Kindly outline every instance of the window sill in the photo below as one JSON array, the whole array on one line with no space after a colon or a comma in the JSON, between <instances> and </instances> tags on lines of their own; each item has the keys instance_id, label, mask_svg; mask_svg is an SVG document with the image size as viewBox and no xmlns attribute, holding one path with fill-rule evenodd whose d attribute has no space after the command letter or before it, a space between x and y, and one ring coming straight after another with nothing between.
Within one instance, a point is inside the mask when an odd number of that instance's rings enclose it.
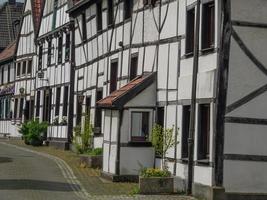
<instances>
[{"instance_id":1,"label":"window sill","mask_svg":"<svg viewBox=\"0 0 267 200\"><path fill-rule=\"evenodd\" d=\"M150 142L144 142L146 141L142 142L138 142L132 141L127 143L129 144L126 146L131 147L152 147L152 143Z\"/></svg>"},{"instance_id":2,"label":"window sill","mask_svg":"<svg viewBox=\"0 0 267 200\"><path fill-rule=\"evenodd\" d=\"M202 160L197 160L196 163L198 165L206 166L210 165L209 159L200 159Z\"/></svg>"},{"instance_id":3,"label":"window sill","mask_svg":"<svg viewBox=\"0 0 267 200\"><path fill-rule=\"evenodd\" d=\"M215 48L213 46L208 48L202 49L201 50L201 55L206 55L207 54L214 53L215 52Z\"/></svg>"},{"instance_id":4,"label":"window sill","mask_svg":"<svg viewBox=\"0 0 267 200\"><path fill-rule=\"evenodd\" d=\"M189 159L187 158L181 158L182 163L188 163Z\"/></svg>"},{"instance_id":5,"label":"window sill","mask_svg":"<svg viewBox=\"0 0 267 200\"><path fill-rule=\"evenodd\" d=\"M192 52L188 53L185 53L185 58L190 58L194 56L194 53Z\"/></svg>"}]
</instances>

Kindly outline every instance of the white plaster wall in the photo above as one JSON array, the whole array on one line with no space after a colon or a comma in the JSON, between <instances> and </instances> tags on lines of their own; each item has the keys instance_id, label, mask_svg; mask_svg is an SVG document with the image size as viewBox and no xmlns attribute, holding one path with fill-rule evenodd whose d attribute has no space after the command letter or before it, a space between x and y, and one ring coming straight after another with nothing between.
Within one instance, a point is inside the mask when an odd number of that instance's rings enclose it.
<instances>
[{"instance_id":1,"label":"white plaster wall","mask_svg":"<svg viewBox=\"0 0 267 200\"><path fill-rule=\"evenodd\" d=\"M141 169L145 167L150 168L154 166L154 148L150 147L151 148L143 147L121 147L120 152L120 171L121 175L138 175Z\"/></svg>"}]
</instances>

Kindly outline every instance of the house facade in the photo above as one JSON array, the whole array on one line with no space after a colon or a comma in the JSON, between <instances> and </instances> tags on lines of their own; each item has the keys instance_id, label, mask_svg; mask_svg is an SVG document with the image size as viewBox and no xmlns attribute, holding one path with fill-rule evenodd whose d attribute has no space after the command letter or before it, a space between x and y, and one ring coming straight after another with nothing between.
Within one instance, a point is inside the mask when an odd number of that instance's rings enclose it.
<instances>
[{"instance_id":1,"label":"house facade","mask_svg":"<svg viewBox=\"0 0 267 200\"><path fill-rule=\"evenodd\" d=\"M76 116L76 121L80 122L82 113L91 113L91 120L97 131L95 135L95 144L98 145L102 140L104 153L102 175L115 181L136 179L141 167L160 167L160 158L155 158L155 153L150 143L152 127L156 123L165 128L174 128L173 136L177 143L167 154L167 165L176 179L176 189L185 190L186 185L188 162L188 143L192 77L194 41L194 31L196 12L196 1L111 1L106 0L102 1L76 1L72 8L68 10L75 23L75 93L74 112ZM207 191L214 186L214 138L216 115L215 111L217 74L219 55L221 3L221 1L203 1L201 5L201 19L199 69L198 74L196 124L194 160L194 191L199 191L204 187Z\"/></svg>"},{"instance_id":2,"label":"house facade","mask_svg":"<svg viewBox=\"0 0 267 200\"><path fill-rule=\"evenodd\" d=\"M15 82L15 53L16 41L13 41L9 46L0 53L0 73L1 81L0 79L1 84L0 89L0 134L3 136L17 137L19 134L16 128L12 123L11 121L13 113L12 109L14 101L13 94L14 96Z\"/></svg>"},{"instance_id":3,"label":"house facade","mask_svg":"<svg viewBox=\"0 0 267 200\"><path fill-rule=\"evenodd\" d=\"M159 123L164 129L172 128L175 145L167 152L166 163L175 180L174 191L186 191L188 187L190 118L192 110L192 81L196 78L195 130L193 136L193 170L192 188L193 194L204 199L266 199L266 176L259 172L266 171L266 150L264 142L266 126L266 76L267 72L265 55L266 27L264 11L267 6L265 0L201 0L199 8L196 0L83 0L69 1L65 0L25 1L25 9L17 45L15 62L16 68L13 99L10 105L14 108L12 114L12 123L18 125L22 122L33 117L49 123L47 138L49 144L68 149L72 139L74 127L84 126L85 116L89 116L94 129L93 147L103 147L103 161L102 176L115 181L136 181L140 170L144 167L161 167L161 158L156 155L151 143L151 133L154 125ZM12 86L12 78L7 82L6 63L12 70L12 56L8 60L2 59L0 54L0 75L1 87ZM0 94L0 102L8 104L11 93ZM0 133L14 130L2 128L7 125L0 118ZM199 41L194 39L199 25ZM193 72L197 65L197 77L193 76ZM251 8L259 11L251 13Z\"/></svg>"},{"instance_id":4,"label":"house facade","mask_svg":"<svg viewBox=\"0 0 267 200\"><path fill-rule=\"evenodd\" d=\"M47 121L49 124L47 135L48 140L50 144L60 146L64 148L68 148L67 146L69 142L68 135L68 122L69 120L68 115L69 111L70 81L71 67L70 58L71 54L70 47L71 41L69 16L66 12L68 5L68 0L54 0L52 1L45 1L45 3L41 20L40 28L37 40L37 55L36 75L35 79L36 83L36 88L35 103L36 101L35 117L38 118L42 121Z\"/></svg>"},{"instance_id":5,"label":"house facade","mask_svg":"<svg viewBox=\"0 0 267 200\"><path fill-rule=\"evenodd\" d=\"M15 63L16 65L15 80L14 101L12 123L16 125L17 129L23 122L34 118L34 111L35 83L34 79L35 73L35 68L36 48L35 41L39 28L40 17L41 13L41 9L43 1L39 0L32 1L28 0L25 3L23 14L21 22L19 35L17 39L16 50L16 56Z\"/></svg>"}]
</instances>

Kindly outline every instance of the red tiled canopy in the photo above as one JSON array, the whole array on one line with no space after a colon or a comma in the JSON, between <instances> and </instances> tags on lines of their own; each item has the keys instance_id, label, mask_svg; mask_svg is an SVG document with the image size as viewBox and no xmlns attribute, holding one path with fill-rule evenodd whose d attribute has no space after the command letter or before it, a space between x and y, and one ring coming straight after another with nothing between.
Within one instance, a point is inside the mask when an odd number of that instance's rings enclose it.
<instances>
[{"instance_id":1,"label":"red tiled canopy","mask_svg":"<svg viewBox=\"0 0 267 200\"><path fill-rule=\"evenodd\" d=\"M155 73L144 73L144 75L139 76L134 79L124 86L117 90L113 92L108 96L97 102L97 106L104 108L120 108L130 100L136 96L146 88L154 82L155 76L156 78Z\"/></svg>"}]
</instances>

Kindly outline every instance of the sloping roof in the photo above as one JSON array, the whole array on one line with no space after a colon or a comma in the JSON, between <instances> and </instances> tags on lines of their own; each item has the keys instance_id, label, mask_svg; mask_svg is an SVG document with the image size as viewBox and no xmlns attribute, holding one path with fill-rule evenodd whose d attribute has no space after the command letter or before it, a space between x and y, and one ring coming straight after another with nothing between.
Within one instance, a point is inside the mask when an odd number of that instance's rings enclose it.
<instances>
[{"instance_id":1,"label":"sloping roof","mask_svg":"<svg viewBox=\"0 0 267 200\"><path fill-rule=\"evenodd\" d=\"M130 100L136 96L154 82L156 75L156 73L143 73L145 74L137 77L127 84L119 89L113 92L108 96L97 102L97 106L104 108L121 108Z\"/></svg>"},{"instance_id":2,"label":"sloping roof","mask_svg":"<svg viewBox=\"0 0 267 200\"><path fill-rule=\"evenodd\" d=\"M14 27L14 22L20 20L22 15L23 9L23 3L18 2L14 3L5 2L0 8L0 39L1 37L0 44L0 52L8 46L16 37L18 33L18 29L17 31Z\"/></svg>"},{"instance_id":3,"label":"sloping roof","mask_svg":"<svg viewBox=\"0 0 267 200\"><path fill-rule=\"evenodd\" d=\"M0 62L2 62L12 58L15 54L16 41L14 41L4 49L0 54Z\"/></svg>"}]
</instances>

